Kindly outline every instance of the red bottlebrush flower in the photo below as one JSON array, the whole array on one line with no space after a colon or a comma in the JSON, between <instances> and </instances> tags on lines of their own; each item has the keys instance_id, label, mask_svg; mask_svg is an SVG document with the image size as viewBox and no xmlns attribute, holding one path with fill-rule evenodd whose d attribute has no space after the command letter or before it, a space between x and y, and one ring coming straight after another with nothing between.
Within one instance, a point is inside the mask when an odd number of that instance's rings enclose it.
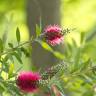
<instances>
[{"instance_id":1,"label":"red bottlebrush flower","mask_svg":"<svg viewBox=\"0 0 96 96\"><path fill-rule=\"evenodd\" d=\"M44 35L46 40L50 45L54 46L61 43L63 41L63 37L62 28L57 25L51 25L47 26L44 30Z\"/></svg>"},{"instance_id":2,"label":"red bottlebrush flower","mask_svg":"<svg viewBox=\"0 0 96 96\"><path fill-rule=\"evenodd\" d=\"M38 90L38 82L41 78L41 77L38 73L28 72L22 72L18 75L17 80L17 82L16 83L19 88L24 92L32 92L36 91L37 88Z\"/></svg>"}]
</instances>

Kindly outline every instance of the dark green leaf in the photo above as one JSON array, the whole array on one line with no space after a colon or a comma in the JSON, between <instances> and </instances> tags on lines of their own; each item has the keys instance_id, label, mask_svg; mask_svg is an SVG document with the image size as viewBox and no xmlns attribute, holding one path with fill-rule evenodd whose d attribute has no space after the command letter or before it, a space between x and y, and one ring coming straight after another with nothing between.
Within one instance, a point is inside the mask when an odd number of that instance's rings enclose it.
<instances>
[{"instance_id":1,"label":"dark green leaf","mask_svg":"<svg viewBox=\"0 0 96 96\"><path fill-rule=\"evenodd\" d=\"M23 63L21 59L21 57L18 53L14 52L13 54L19 62L20 64L24 64Z\"/></svg>"},{"instance_id":2,"label":"dark green leaf","mask_svg":"<svg viewBox=\"0 0 96 96\"><path fill-rule=\"evenodd\" d=\"M16 36L18 44L20 41L20 32L18 26L16 30Z\"/></svg>"},{"instance_id":3,"label":"dark green leaf","mask_svg":"<svg viewBox=\"0 0 96 96\"><path fill-rule=\"evenodd\" d=\"M4 47L2 39L0 39L0 52L3 52Z\"/></svg>"},{"instance_id":4,"label":"dark green leaf","mask_svg":"<svg viewBox=\"0 0 96 96\"><path fill-rule=\"evenodd\" d=\"M84 42L85 38L85 33L83 32L81 32L81 39L80 43L82 44Z\"/></svg>"},{"instance_id":5,"label":"dark green leaf","mask_svg":"<svg viewBox=\"0 0 96 96\"><path fill-rule=\"evenodd\" d=\"M26 49L23 47L21 47L21 50L27 58L28 56L29 58L30 54L27 49Z\"/></svg>"},{"instance_id":6,"label":"dark green leaf","mask_svg":"<svg viewBox=\"0 0 96 96\"><path fill-rule=\"evenodd\" d=\"M13 44L12 43L8 43L9 47L12 48L13 48Z\"/></svg>"},{"instance_id":7,"label":"dark green leaf","mask_svg":"<svg viewBox=\"0 0 96 96\"><path fill-rule=\"evenodd\" d=\"M0 82L0 92L6 90L6 87L2 84L4 83Z\"/></svg>"}]
</instances>

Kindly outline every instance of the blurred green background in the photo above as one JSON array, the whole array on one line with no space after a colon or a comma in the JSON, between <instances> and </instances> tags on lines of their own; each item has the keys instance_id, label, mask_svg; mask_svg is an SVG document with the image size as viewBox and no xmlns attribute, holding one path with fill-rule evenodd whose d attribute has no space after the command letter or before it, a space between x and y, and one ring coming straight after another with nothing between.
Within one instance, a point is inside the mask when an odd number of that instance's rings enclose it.
<instances>
[{"instance_id":1,"label":"blurred green background","mask_svg":"<svg viewBox=\"0 0 96 96\"><path fill-rule=\"evenodd\" d=\"M6 41L6 45L9 42L15 43L16 39L15 32L17 27L19 27L21 35L22 42L26 41L27 39L28 41L31 36L31 35L35 36L35 24L39 24L40 23L40 19L41 17L42 26L42 30L46 25L51 24L58 24L62 26L62 28L74 28L76 29L69 34L65 36L63 45L58 46L55 48L52 49L57 50L63 53L64 53L65 58L63 59L68 60L73 56L73 60L75 57L76 56L72 55L72 52L75 54L76 48L78 49L80 47L84 47L84 51L82 57L84 62L90 58L94 61L92 62L96 62L96 27L96 0L0 0L0 37L4 39ZM28 59L30 58L23 57L23 61L24 65L23 70L32 70L33 65L37 68L41 69L54 65L59 60L61 60L58 58L56 58L61 56L60 53L57 57L53 55L52 53L48 52L41 48L41 46L37 44L33 44L32 54L32 58ZM86 44L85 46L82 46L81 39L81 34L85 34L86 38ZM65 45L68 44L72 46L77 45L75 46L77 47L73 49L75 50L71 52L64 47L68 47ZM78 94L72 95L72 96L77 96L81 96L81 91L84 90L78 85L72 89L74 89L76 92L75 88L80 89L78 93L80 93L80 94ZM16 67L16 68L22 65L18 64L17 65L18 62L16 60ZM92 93L85 95L86 96L94 96L89 94L91 94ZM89 85L86 85L88 89L89 91ZM78 84L81 82L80 80L76 80L79 82ZM69 92L71 90L70 88ZM71 95L69 95L67 96L71 96ZM85 42L83 42L84 43L85 45ZM38 54L39 51L39 56Z\"/></svg>"}]
</instances>

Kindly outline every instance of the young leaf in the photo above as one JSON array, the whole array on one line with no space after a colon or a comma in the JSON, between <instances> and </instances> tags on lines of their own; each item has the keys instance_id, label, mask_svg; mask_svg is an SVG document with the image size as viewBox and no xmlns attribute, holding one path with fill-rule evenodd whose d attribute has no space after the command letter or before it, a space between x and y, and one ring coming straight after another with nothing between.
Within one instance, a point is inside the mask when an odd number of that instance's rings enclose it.
<instances>
[{"instance_id":1,"label":"young leaf","mask_svg":"<svg viewBox=\"0 0 96 96\"><path fill-rule=\"evenodd\" d=\"M54 51L46 42L42 41L39 40L38 43L40 43L41 46L46 50L50 52L55 56L60 59L64 59L64 55L57 51Z\"/></svg>"},{"instance_id":2,"label":"young leaf","mask_svg":"<svg viewBox=\"0 0 96 96\"><path fill-rule=\"evenodd\" d=\"M64 59L64 55L57 51L54 51L53 54L58 58L62 60Z\"/></svg>"},{"instance_id":3,"label":"young leaf","mask_svg":"<svg viewBox=\"0 0 96 96\"><path fill-rule=\"evenodd\" d=\"M16 32L16 36L18 44L20 41L20 31L18 27L17 26Z\"/></svg>"},{"instance_id":4,"label":"young leaf","mask_svg":"<svg viewBox=\"0 0 96 96\"><path fill-rule=\"evenodd\" d=\"M39 40L38 43L40 43L42 47L46 50L50 52L53 52L53 50L46 42L42 41Z\"/></svg>"},{"instance_id":5,"label":"young leaf","mask_svg":"<svg viewBox=\"0 0 96 96\"><path fill-rule=\"evenodd\" d=\"M14 68L14 64L10 64L9 67L8 78L10 78L12 76Z\"/></svg>"}]
</instances>

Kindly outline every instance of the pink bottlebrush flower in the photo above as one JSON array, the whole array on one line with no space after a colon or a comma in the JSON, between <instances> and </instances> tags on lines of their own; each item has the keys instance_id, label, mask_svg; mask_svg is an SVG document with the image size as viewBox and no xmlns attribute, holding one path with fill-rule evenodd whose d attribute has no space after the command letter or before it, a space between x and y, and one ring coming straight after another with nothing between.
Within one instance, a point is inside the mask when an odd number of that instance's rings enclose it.
<instances>
[{"instance_id":1,"label":"pink bottlebrush flower","mask_svg":"<svg viewBox=\"0 0 96 96\"><path fill-rule=\"evenodd\" d=\"M38 82L41 78L41 77L38 73L28 72L22 72L18 75L16 83L19 88L24 92L35 92L36 90L37 88L38 90Z\"/></svg>"},{"instance_id":2,"label":"pink bottlebrush flower","mask_svg":"<svg viewBox=\"0 0 96 96\"><path fill-rule=\"evenodd\" d=\"M51 25L47 26L44 30L44 33L45 39L50 45L54 46L61 43L63 40L63 36L64 34L62 32L62 28L57 25Z\"/></svg>"}]
</instances>

